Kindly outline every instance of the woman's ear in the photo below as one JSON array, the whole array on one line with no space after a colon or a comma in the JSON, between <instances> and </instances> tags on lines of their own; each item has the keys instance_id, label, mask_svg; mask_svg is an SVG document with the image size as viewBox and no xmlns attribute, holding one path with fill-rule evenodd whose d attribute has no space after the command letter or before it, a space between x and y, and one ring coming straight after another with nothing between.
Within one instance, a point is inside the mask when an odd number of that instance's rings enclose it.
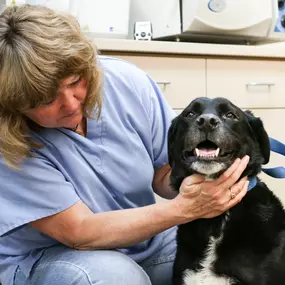
<instances>
[{"instance_id":1,"label":"woman's ear","mask_svg":"<svg viewBox=\"0 0 285 285\"><path fill-rule=\"evenodd\" d=\"M252 132L254 135L260 147L260 153L262 154L263 160L262 164L265 164L269 162L270 154L270 143L268 135L264 128L263 124L261 119L254 116L252 112L246 109L245 113L250 127Z\"/></svg>"}]
</instances>

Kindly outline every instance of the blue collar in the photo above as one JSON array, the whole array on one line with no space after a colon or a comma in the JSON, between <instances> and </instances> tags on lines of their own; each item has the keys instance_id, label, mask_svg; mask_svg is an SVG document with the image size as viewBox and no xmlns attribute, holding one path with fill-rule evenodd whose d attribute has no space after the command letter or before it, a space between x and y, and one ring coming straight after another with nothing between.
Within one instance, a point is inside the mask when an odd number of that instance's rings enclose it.
<instances>
[{"instance_id":1,"label":"blue collar","mask_svg":"<svg viewBox=\"0 0 285 285\"><path fill-rule=\"evenodd\" d=\"M285 178L285 168L280 166L281 167L267 168L262 168L262 171L268 175L275 178ZM284 144L277 140L272 138L269 138L270 142L270 150L274 152L278 153L284 156L285 156L285 144ZM248 177L249 184L248 188L248 192L249 191L256 186L257 182L257 178L254 176L250 176L252 177Z\"/></svg>"},{"instance_id":2,"label":"blue collar","mask_svg":"<svg viewBox=\"0 0 285 285\"><path fill-rule=\"evenodd\" d=\"M249 191L256 186L257 182L257 180L256 176L252 176L248 177L249 184L248 187L248 191Z\"/></svg>"}]
</instances>

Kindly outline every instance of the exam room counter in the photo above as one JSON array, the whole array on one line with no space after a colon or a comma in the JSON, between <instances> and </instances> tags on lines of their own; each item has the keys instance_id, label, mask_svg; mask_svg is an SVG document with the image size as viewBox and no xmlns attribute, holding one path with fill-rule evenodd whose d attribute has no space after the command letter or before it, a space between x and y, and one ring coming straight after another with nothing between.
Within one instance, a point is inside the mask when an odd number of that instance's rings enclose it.
<instances>
[{"instance_id":1,"label":"exam room counter","mask_svg":"<svg viewBox=\"0 0 285 285\"><path fill-rule=\"evenodd\" d=\"M285 42L263 44L261 45L238 45L214 44L183 42L150 41L139 41L123 39L100 39L94 39L95 44L97 45L98 49L105 52L142 53L173 55L210 56L214 56L247 57L276 58L285 58Z\"/></svg>"},{"instance_id":2,"label":"exam room counter","mask_svg":"<svg viewBox=\"0 0 285 285\"><path fill-rule=\"evenodd\" d=\"M225 96L238 106L244 109L251 109L255 115L261 118L269 135L285 143L285 105L285 43L272 43L254 46L193 43L127 40L113 39L93 39L101 55L108 55L120 58L131 62L147 72L157 82L169 103L179 113L194 98L204 96L211 98ZM285 204L285 179L274 179L263 174L259 175ZM266 166L285 166L285 158L272 153L270 163Z\"/></svg>"}]
</instances>

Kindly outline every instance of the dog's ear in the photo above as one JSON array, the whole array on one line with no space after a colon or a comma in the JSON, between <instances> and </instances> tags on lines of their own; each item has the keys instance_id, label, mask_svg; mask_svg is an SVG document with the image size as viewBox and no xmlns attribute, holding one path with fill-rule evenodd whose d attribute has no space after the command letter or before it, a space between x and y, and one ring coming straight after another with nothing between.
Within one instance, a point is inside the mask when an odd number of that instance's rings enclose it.
<instances>
[{"instance_id":1,"label":"dog's ear","mask_svg":"<svg viewBox=\"0 0 285 285\"><path fill-rule=\"evenodd\" d=\"M254 115L251 111L247 110L246 109L245 113L250 127L252 132L257 140L259 144L261 153L264 159L263 164L264 164L268 163L270 156L270 143L268 135L264 128L263 124L260 118L255 117Z\"/></svg>"},{"instance_id":2,"label":"dog's ear","mask_svg":"<svg viewBox=\"0 0 285 285\"><path fill-rule=\"evenodd\" d=\"M172 166L173 162L173 156L172 158L174 144L176 137L177 131L177 127L178 115L176 118L172 120L170 127L168 131L168 158L170 166Z\"/></svg>"}]
</instances>

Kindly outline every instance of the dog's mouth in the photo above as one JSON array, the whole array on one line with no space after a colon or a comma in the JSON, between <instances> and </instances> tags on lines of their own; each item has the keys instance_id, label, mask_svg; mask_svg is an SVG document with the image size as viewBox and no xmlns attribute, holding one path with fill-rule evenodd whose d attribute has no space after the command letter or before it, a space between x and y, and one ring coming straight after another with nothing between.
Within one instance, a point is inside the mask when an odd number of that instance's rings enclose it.
<instances>
[{"instance_id":1,"label":"dog's mouth","mask_svg":"<svg viewBox=\"0 0 285 285\"><path fill-rule=\"evenodd\" d=\"M218 145L213 142L209 140L205 140L205 141L199 143L194 149L190 150L186 150L183 152L183 156L184 160L188 161L191 160L205 160L214 161L227 158L232 155L232 152L231 152L219 147Z\"/></svg>"}]
</instances>

